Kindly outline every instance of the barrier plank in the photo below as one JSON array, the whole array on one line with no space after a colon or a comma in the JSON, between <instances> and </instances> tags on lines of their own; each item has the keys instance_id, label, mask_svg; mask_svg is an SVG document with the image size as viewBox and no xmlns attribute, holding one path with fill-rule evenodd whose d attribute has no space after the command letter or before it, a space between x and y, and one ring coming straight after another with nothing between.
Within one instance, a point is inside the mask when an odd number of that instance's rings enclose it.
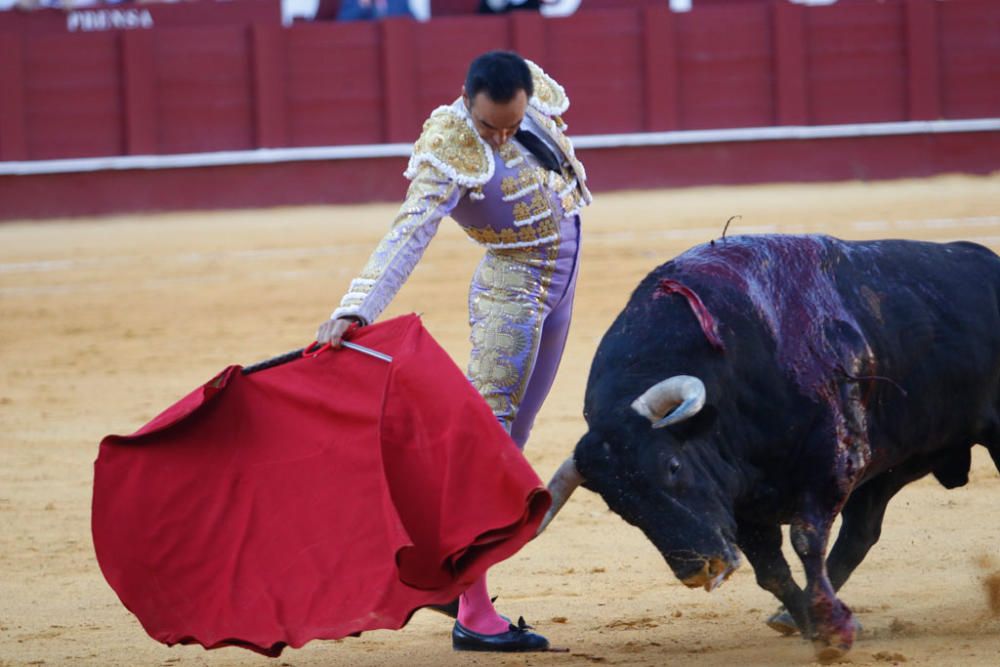
<instances>
[{"instance_id":1,"label":"barrier plank","mask_svg":"<svg viewBox=\"0 0 1000 667\"><path fill-rule=\"evenodd\" d=\"M248 38L245 25L214 27L180 28L156 32L155 48L159 151L167 153L249 149L254 147L254 134Z\"/></svg>"},{"instance_id":2,"label":"barrier plank","mask_svg":"<svg viewBox=\"0 0 1000 667\"><path fill-rule=\"evenodd\" d=\"M124 132L125 152L130 155L144 155L158 153L155 72L155 67L153 47L153 33L146 31L129 31L119 33L122 70L122 89L124 113Z\"/></svg>"},{"instance_id":3,"label":"barrier plank","mask_svg":"<svg viewBox=\"0 0 1000 667\"><path fill-rule=\"evenodd\" d=\"M23 50L24 112L26 146L29 159L96 156L123 154L125 150L121 96L120 52L116 35L108 32L73 35L39 35L25 41Z\"/></svg>"},{"instance_id":4,"label":"barrier plank","mask_svg":"<svg viewBox=\"0 0 1000 667\"><path fill-rule=\"evenodd\" d=\"M897 0L881 3L858 3L813 7L806 12L806 61L808 65L808 94L811 124L851 123L906 120L908 113L907 93L906 44L904 38L903 4Z\"/></svg>"},{"instance_id":5,"label":"barrier plank","mask_svg":"<svg viewBox=\"0 0 1000 667\"><path fill-rule=\"evenodd\" d=\"M680 120L682 129L761 126L772 124L774 119L772 84L772 52L768 8L760 4L743 4L732 7L709 7L701 11L677 15L681 107Z\"/></svg>"},{"instance_id":6,"label":"barrier plank","mask_svg":"<svg viewBox=\"0 0 1000 667\"><path fill-rule=\"evenodd\" d=\"M0 53L5 54L0 60L0 160L23 160L28 158L25 123L23 56L23 38L18 33L0 33Z\"/></svg>"},{"instance_id":7,"label":"barrier plank","mask_svg":"<svg viewBox=\"0 0 1000 667\"><path fill-rule=\"evenodd\" d=\"M364 144L385 142L386 115L390 110L383 97L382 35L377 22L354 22L350 23L296 24L287 30L284 79L287 98L288 146L311 146Z\"/></svg>"},{"instance_id":8,"label":"barrier plank","mask_svg":"<svg viewBox=\"0 0 1000 667\"><path fill-rule=\"evenodd\" d=\"M568 90L572 105L566 117L574 134L636 131L644 126L644 34L640 9L625 10L597 10L582 12L558 21L550 30L547 70Z\"/></svg>"},{"instance_id":9,"label":"barrier plank","mask_svg":"<svg viewBox=\"0 0 1000 667\"><path fill-rule=\"evenodd\" d=\"M939 2L941 62L942 115L947 118L967 118L1000 116L1000 3L990 0L964 0L960 2Z\"/></svg>"},{"instance_id":10,"label":"barrier plank","mask_svg":"<svg viewBox=\"0 0 1000 667\"><path fill-rule=\"evenodd\" d=\"M643 15L643 58L644 118L643 129L650 131L665 131L679 129L678 105L679 101L679 78L677 52L677 40L672 13L665 6L645 8Z\"/></svg>"},{"instance_id":11,"label":"barrier plank","mask_svg":"<svg viewBox=\"0 0 1000 667\"><path fill-rule=\"evenodd\" d=\"M250 26L250 58L252 66L252 79L254 122L254 144L257 148L286 146L288 142L287 109L287 99L285 84L286 62L285 34L278 25L260 23L256 23Z\"/></svg>"}]
</instances>

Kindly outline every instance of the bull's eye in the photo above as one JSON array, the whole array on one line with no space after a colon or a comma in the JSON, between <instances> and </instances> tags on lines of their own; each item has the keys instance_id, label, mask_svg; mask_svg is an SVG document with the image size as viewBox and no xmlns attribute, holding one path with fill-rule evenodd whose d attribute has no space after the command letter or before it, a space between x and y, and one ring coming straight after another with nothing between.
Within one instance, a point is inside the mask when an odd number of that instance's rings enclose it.
<instances>
[{"instance_id":1,"label":"bull's eye","mask_svg":"<svg viewBox=\"0 0 1000 667\"><path fill-rule=\"evenodd\" d=\"M677 474L681 467L681 462L675 457L671 457L668 463L668 470L671 476L673 476Z\"/></svg>"}]
</instances>

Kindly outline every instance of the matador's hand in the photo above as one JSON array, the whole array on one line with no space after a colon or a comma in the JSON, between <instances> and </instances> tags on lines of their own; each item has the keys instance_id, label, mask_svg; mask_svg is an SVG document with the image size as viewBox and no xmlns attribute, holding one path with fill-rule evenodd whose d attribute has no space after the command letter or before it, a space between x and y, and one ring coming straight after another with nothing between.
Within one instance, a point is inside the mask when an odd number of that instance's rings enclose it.
<instances>
[{"instance_id":1,"label":"matador's hand","mask_svg":"<svg viewBox=\"0 0 1000 667\"><path fill-rule=\"evenodd\" d=\"M340 347L344 334L356 321L352 318L340 318L336 319L330 319L321 324L316 336L316 342L322 345L328 343L334 347Z\"/></svg>"}]
</instances>

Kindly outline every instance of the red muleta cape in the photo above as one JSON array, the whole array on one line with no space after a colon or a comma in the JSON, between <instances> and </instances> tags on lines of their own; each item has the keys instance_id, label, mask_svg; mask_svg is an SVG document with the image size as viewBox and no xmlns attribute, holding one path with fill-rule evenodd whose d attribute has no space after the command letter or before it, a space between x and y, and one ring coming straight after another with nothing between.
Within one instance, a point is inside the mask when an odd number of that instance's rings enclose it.
<instances>
[{"instance_id":1,"label":"red muleta cape","mask_svg":"<svg viewBox=\"0 0 1000 667\"><path fill-rule=\"evenodd\" d=\"M199 643L208 648L237 644L271 656L314 639L334 639L373 629L402 627L418 607L452 600L490 566L514 554L532 538L551 501L543 485L475 389L413 314L359 329L350 340L393 356L391 364L342 347L247 375L232 365L129 436L105 436L95 466L92 526L96 557L109 584L152 637L167 644Z\"/></svg>"}]
</instances>

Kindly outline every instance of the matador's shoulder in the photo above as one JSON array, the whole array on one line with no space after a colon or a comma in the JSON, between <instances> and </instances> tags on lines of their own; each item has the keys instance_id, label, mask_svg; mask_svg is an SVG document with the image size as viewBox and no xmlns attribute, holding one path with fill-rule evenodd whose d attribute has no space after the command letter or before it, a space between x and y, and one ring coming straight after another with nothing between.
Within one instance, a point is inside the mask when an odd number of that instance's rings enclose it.
<instances>
[{"instance_id":1,"label":"matador's shoulder","mask_svg":"<svg viewBox=\"0 0 1000 667\"><path fill-rule=\"evenodd\" d=\"M491 150L475 129L462 103L460 99L451 105L438 107L425 122L420 136L414 145L405 176L412 180L424 165L430 165L442 172L450 179L465 187L475 187L483 185L493 177L494 163L491 157Z\"/></svg>"},{"instance_id":2,"label":"matador's shoulder","mask_svg":"<svg viewBox=\"0 0 1000 667\"><path fill-rule=\"evenodd\" d=\"M532 74L534 93L529 102L532 107L548 116L553 117L561 124L561 119L556 118L567 111L570 105L569 99L563 87L532 61L525 60Z\"/></svg>"},{"instance_id":3,"label":"matador's shoulder","mask_svg":"<svg viewBox=\"0 0 1000 667\"><path fill-rule=\"evenodd\" d=\"M476 130L461 99L451 105L438 107L425 122L420 136L414 145L407 169L403 174L410 179L415 178L423 166L432 166L460 185L473 188L483 185L493 177L494 169L492 151ZM532 76L534 92L528 104L536 111L552 119L559 130L565 127L559 116L569 108L569 100L563 88L537 65L530 61L526 61Z\"/></svg>"}]
</instances>

